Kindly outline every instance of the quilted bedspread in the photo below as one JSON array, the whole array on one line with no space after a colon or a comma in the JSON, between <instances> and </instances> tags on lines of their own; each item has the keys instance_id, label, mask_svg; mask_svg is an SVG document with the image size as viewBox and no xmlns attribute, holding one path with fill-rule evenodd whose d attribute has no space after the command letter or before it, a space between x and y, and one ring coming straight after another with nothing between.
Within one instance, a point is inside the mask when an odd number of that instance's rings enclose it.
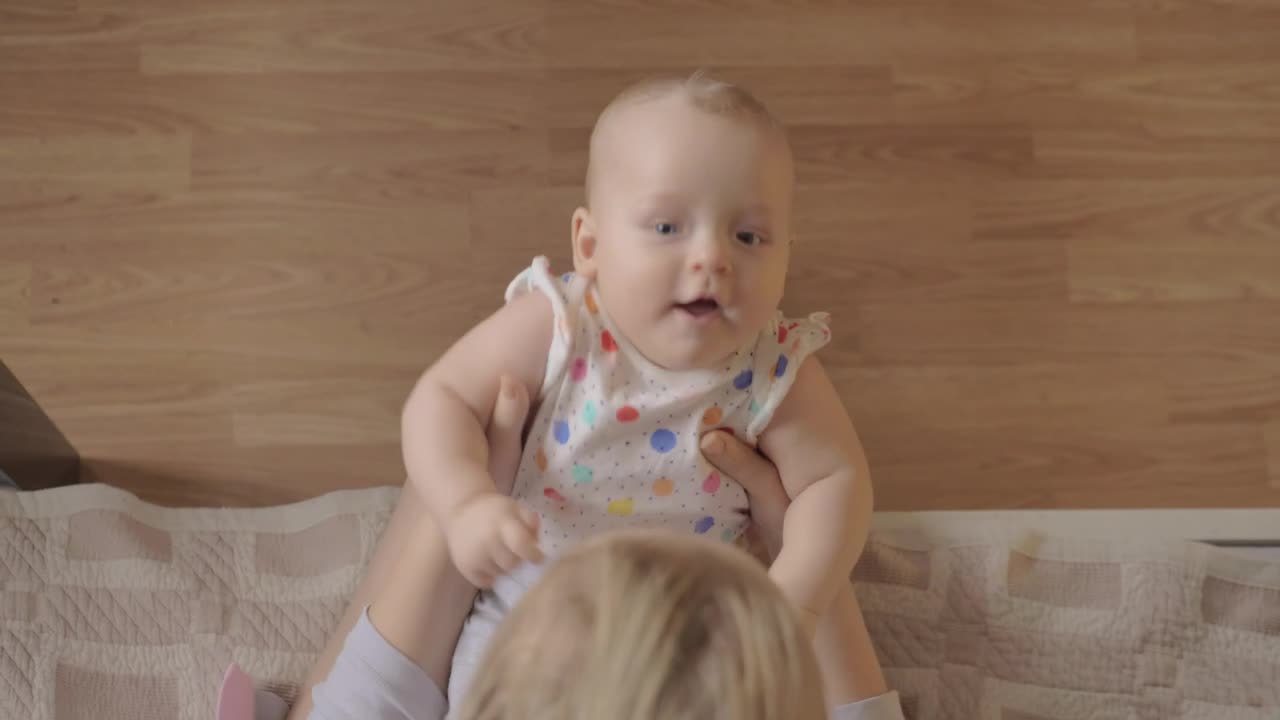
<instances>
[{"instance_id":1,"label":"quilted bedspread","mask_svg":"<svg viewBox=\"0 0 1280 720\"><path fill-rule=\"evenodd\" d=\"M390 488L338 492L297 504L263 509L174 509L151 506L116 488L88 484L32 493L0 492L0 720L149 719L209 719L222 670L234 659L260 683L291 699L354 588L399 492ZM971 535L944 537L907 533L875 533L853 578L890 683L903 693L908 717L923 720L1280 720L1280 566L1192 543L1116 542L985 533L977 527Z\"/></svg>"}]
</instances>

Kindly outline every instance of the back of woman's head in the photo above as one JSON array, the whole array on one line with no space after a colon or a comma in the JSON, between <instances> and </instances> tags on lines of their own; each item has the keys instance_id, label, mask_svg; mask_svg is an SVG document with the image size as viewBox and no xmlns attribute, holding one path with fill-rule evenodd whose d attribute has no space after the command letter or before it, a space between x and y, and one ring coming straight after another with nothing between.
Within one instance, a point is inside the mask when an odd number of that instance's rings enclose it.
<instances>
[{"instance_id":1,"label":"back of woman's head","mask_svg":"<svg viewBox=\"0 0 1280 720\"><path fill-rule=\"evenodd\" d=\"M738 549L703 540L649 532L613 534L582 546L555 563L508 617L494 639L461 711L462 720L815 720L825 717L821 680L812 649L788 603L759 565Z\"/></svg>"}]
</instances>

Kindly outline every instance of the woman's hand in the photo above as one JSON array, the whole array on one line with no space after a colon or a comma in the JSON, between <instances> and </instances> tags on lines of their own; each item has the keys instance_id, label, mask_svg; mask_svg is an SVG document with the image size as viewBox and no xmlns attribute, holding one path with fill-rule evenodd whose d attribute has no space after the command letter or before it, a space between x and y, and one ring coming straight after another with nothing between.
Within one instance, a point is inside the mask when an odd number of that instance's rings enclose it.
<instances>
[{"instance_id":1,"label":"woman's hand","mask_svg":"<svg viewBox=\"0 0 1280 720\"><path fill-rule=\"evenodd\" d=\"M500 387L486 432L489 449L489 461L488 468L498 492L510 496L523 449L522 444L523 429L531 409L531 403L525 385L511 376L503 375L500 379Z\"/></svg>"},{"instance_id":2,"label":"woman's hand","mask_svg":"<svg viewBox=\"0 0 1280 720\"><path fill-rule=\"evenodd\" d=\"M783 524L786 511L791 502L784 489L776 467L764 456L729 433L721 430L716 430L703 435L700 444L704 457L725 475L734 479L745 489L748 495L750 514L757 530L766 547L770 560L776 557L782 546Z\"/></svg>"}]
</instances>

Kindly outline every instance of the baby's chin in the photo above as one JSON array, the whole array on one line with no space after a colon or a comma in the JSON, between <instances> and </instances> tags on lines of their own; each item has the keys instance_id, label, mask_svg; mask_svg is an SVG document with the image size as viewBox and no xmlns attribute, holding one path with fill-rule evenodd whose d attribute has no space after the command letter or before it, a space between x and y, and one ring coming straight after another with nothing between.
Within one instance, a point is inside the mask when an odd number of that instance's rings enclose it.
<instances>
[{"instance_id":1,"label":"baby's chin","mask_svg":"<svg viewBox=\"0 0 1280 720\"><path fill-rule=\"evenodd\" d=\"M649 357L650 361L666 370L674 372L688 372L712 369L722 364L733 352L724 353L709 352L705 353L680 353L676 352L656 353Z\"/></svg>"},{"instance_id":2,"label":"baby's chin","mask_svg":"<svg viewBox=\"0 0 1280 720\"><path fill-rule=\"evenodd\" d=\"M668 370L675 371L686 371L716 368L725 362L747 342L739 340L730 333L725 333L703 340L686 337L671 337L658 333L656 337L652 337L642 345L637 345L638 349L652 362Z\"/></svg>"}]
</instances>

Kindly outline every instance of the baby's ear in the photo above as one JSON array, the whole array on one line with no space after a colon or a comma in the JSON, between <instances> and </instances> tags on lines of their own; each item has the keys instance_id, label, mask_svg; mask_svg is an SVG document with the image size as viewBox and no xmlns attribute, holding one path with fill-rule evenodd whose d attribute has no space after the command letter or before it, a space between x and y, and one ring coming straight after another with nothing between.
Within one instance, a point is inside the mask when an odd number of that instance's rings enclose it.
<instances>
[{"instance_id":1,"label":"baby's ear","mask_svg":"<svg viewBox=\"0 0 1280 720\"><path fill-rule=\"evenodd\" d=\"M596 261L597 241L595 223L589 211L583 207L578 207L573 213L571 223L571 230L575 273L587 279L595 279L597 265Z\"/></svg>"}]
</instances>

